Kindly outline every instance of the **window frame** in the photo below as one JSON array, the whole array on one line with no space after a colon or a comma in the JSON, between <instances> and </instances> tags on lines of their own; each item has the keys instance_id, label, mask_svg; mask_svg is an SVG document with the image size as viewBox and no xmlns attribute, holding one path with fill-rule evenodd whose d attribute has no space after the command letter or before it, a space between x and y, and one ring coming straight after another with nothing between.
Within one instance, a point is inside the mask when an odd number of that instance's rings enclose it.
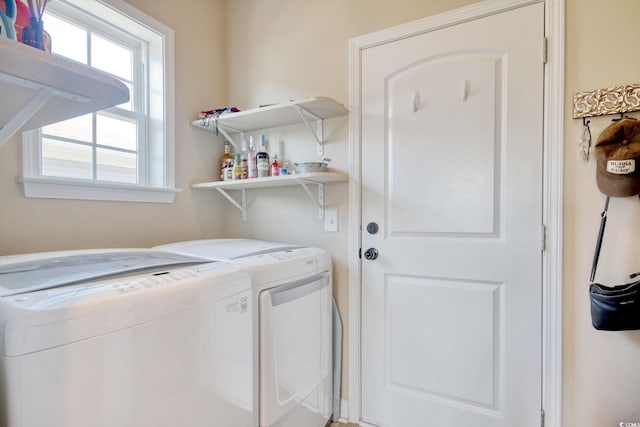
<instances>
[{"instance_id":1,"label":"window frame","mask_svg":"<svg viewBox=\"0 0 640 427\"><path fill-rule=\"evenodd\" d=\"M23 161L23 175L20 179L25 197L136 202L171 203L175 202L175 194L181 190L175 188L175 150L174 31L168 27L121 0L61 0L47 5L51 10L66 13L79 10L92 15L90 27L95 28L95 24L101 20L115 24L133 37L145 41L148 58L146 66L140 70L146 73L148 85L140 99L147 108L146 132L148 136L147 143L140 145L138 156L145 156L144 166L137 172L141 178L139 184L133 184L47 176L42 176L41 147L41 129L22 133ZM98 36L106 30L98 24ZM111 111L120 109L113 108L102 110L107 114ZM136 28L131 27L131 23L137 24Z\"/></svg>"}]
</instances>

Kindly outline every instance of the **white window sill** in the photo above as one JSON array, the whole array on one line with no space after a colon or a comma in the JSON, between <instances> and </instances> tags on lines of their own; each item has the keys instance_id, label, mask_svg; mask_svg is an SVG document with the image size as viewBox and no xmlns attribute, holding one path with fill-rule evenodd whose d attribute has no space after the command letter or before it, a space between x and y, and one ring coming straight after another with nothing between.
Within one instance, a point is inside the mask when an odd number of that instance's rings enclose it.
<instances>
[{"instance_id":1,"label":"white window sill","mask_svg":"<svg viewBox=\"0 0 640 427\"><path fill-rule=\"evenodd\" d=\"M176 195L182 189L147 187L129 184L85 182L87 181L59 178L23 177L18 180L22 185L24 196L28 198L44 198L113 201L157 203L173 203Z\"/></svg>"}]
</instances>

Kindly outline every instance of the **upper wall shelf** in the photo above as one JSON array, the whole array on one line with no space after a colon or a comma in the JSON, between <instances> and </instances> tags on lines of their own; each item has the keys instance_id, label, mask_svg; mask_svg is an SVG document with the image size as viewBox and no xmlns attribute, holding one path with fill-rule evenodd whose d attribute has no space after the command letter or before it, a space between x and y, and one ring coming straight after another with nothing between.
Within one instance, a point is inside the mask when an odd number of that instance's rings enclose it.
<instances>
[{"instance_id":1,"label":"upper wall shelf","mask_svg":"<svg viewBox=\"0 0 640 427\"><path fill-rule=\"evenodd\" d=\"M322 155L324 139L323 130L323 120L330 118L347 115L348 111L343 105L328 97L312 97L243 111L223 114L217 120L205 118L191 121L192 126L215 132L217 128L238 150L239 144L232 138L231 133L238 133L242 136L246 132L290 125L304 122L314 136L318 144L318 154ZM315 121L315 130L311 125Z\"/></svg>"},{"instance_id":2,"label":"upper wall shelf","mask_svg":"<svg viewBox=\"0 0 640 427\"><path fill-rule=\"evenodd\" d=\"M128 88L118 80L92 68L5 38L0 38L0 145L4 144L16 132L29 130L106 108L126 102L129 98Z\"/></svg>"}]
</instances>

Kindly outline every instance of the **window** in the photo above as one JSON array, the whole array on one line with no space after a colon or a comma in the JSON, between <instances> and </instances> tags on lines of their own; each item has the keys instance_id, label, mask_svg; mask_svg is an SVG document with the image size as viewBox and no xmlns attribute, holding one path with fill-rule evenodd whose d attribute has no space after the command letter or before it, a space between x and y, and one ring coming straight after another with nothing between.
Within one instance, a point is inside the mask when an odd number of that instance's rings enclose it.
<instances>
[{"instance_id":1,"label":"window","mask_svg":"<svg viewBox=\"0 0 640 427\"><path fill-rule=\"evenodd\" d=\"M122 81L130 89L130 100L123 104L101 111L52 124L24 134L23 182L26 197L70 198L125 201L170 202L174 200L173 117L173 32L121 0L58 0L48 4L43 20L52 40L52 54L62 56L100 70Z\"/></svg>"}]
</instances>

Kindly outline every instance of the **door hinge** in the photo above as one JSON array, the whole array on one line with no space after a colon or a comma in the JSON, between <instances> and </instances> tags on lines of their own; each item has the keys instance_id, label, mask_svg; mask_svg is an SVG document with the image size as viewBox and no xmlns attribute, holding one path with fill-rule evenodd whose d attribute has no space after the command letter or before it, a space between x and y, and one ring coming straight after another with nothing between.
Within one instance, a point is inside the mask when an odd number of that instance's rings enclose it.
<instances>
[{"instance_id":1,"label":"door hinge","mask_svg":"<svg viewBox=\"0 0 640 427\"><path fill-rule=\"evenodd\" d=\"M541 422L540 426L543 427L545 426L545 413L543 409L541 411Z\"/></svg>"},{"instance_id":2,"label":"door hinge","mask_svg":"<svg viewBox=\"0 0 640 427\"><path fill-rule=\"evenodd\" d=\"M548 39L549 38L545 37L543 39L543 64L546 64L548 61Z\"/></svg>"},{"instance_id":3,"label":"door hinge","mask_svg":"<svg viewBox=\"0 0 640 427\"><path fill-rule=\"evenodd\" d=\"M545 225L541 225L541 251L545 251L546 249L546 237L547 239L546 227Z\"/></svg>"}]
</instances>

